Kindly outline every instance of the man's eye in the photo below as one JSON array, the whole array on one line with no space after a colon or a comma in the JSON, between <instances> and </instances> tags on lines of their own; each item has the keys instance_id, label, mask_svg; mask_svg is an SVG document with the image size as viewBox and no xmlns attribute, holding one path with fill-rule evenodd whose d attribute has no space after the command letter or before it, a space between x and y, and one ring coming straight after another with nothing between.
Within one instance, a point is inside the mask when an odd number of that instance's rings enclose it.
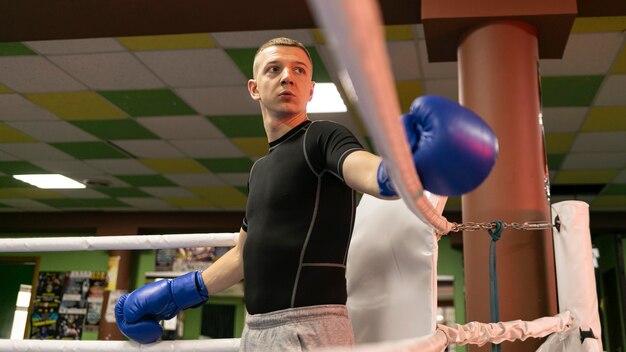
<instances>
[{"instance_id":1,"label":"man's eye","mask_svg":"<svg viewBox=\"0 0 626 352\"><path fill-rule=\"evenodd\" d=\"M296 72L301 74L305 73L305 69L300 67L299 67L295 68L295 70Z\"/></svg>"},{"instance_id":2,"label":"man's eye","mask_svg":"<svg viewBox=\"0 0 626 352\"><path fill-rule=\"evenodd\" d=\"M268 71L266 72L275 73L279 71L278 67L270 67L266 70Z\"/></svg>"}]
</instances>

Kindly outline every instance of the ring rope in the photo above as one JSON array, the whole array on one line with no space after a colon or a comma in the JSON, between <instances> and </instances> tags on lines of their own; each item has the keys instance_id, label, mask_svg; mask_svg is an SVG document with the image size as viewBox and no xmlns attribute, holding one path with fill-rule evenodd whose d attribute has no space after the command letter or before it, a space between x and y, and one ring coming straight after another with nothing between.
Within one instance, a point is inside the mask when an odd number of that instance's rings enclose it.
<instances>
[{"instance_id":1,"label":"ring rope","mask_svg":"<svg viewBox=\"0 0 626 352\"><path fill-rule=\"evenodd\" d=\"M144 345L129 341L110 341L96 340L92 341L70 340L16 340L0 339L0 351L25 352L56 352L60 351L65 352L75 351L86 352L137 351L147 351L154 352L161 351L168 352L175 351L198 352L234 352L239 351L240 339L214 339L192 340L162 341L154 344Z\"/></svg>"},{"instance_id":2,"label":"ring rope","mask_svg":"<svg viewBox=\"0 0 626 352\"><path fill-rule=\"evenodd\" d=\"M234 246L238 239L239 233L198 233L192 234L148 235L110 236L66 237L45 237L23 238L0 238L0 252L33 252L78 251L109 250L129 250L152 249L179 248Z\"/></svg>"}]
</instances>

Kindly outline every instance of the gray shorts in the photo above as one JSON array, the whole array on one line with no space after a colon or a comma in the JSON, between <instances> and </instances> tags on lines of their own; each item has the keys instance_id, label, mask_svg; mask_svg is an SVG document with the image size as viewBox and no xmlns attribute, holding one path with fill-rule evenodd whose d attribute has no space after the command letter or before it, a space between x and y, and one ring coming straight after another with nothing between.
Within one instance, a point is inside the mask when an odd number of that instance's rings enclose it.
<instances>
[{"instance_id":1,"label":"gray shorts","mask_svg":"<svg viewBox=\"0 0 626 352\"><path fill-rule=\"evenodd\" d=\"M242 337L240 351L244 352L299 351L307 351L321 347L334 346L350 346L354 344L354 336L351 323L349 319L346 307L342 305L320 305L316 306L293 308L268 313L248 315Z\"/></svg>"}]
</instances>

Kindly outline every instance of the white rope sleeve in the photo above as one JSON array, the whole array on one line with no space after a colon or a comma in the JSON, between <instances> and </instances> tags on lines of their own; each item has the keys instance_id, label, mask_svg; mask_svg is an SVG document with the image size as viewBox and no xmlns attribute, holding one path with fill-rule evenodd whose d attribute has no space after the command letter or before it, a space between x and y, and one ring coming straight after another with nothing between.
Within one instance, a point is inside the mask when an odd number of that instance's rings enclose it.
<instances>
[{"instance_id":1,"label":"white rope sleeve","mask_svg":"<svg viewBox=\"0 0 626 352\"><path fill-rule=\"evenodd\" d=\"M326 31L329 43L340 67L339 77L348 96L359 110L366 126L376 145L378 151L382 157L397 190L409 207L418 217L441 233L448 233L452 228L452 224L439 214L424 195L424 190L416 172L404 131L400 122L401 110L397 99L395 86L385 45L382 17L376 0L345 0L339 1L317 0L308 0L317 21Z\"/></svg>"},{"instance_id":2,"label":"white rope sleeve","mask_svg":"<svg viewBox=\"0 0 626 352\"><path fill-rule=\"evenodd\" d=\"M29 252L78 251L111 250L119 249L124 250L155 249L218 246L234 246L240 233L199 233L193 234L151 235L111 236L69 237L12 238L0 238L0 252Z\"/></svg>"},{"instance_id":3,"label":"white rope sleeve","mask_svg":"<svg viewBox=\"0 0 626 352\"><path fill-rule=\"evenodd\" d=\"M148 345L144 345L128 341L90 341L68 340L14 340L0 339L0 351L25 352L85 352L144 351L155 352L159 351L168 352L174 351L189 352L234 352L239 351L240 339L217 339L195 340L164 341Z\"/></svg>"}]
</instances>

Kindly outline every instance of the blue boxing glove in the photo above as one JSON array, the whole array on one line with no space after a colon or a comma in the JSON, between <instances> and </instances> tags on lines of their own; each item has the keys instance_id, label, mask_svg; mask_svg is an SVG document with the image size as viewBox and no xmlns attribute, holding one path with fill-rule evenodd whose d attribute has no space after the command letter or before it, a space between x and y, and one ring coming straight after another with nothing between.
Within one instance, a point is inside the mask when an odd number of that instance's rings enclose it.
<instances>
[{"instance_id":1,"label":"blue boxing glove","mask_svg":"<svg viewBox=\"0 0 626 352\"><path fill-rule=\"evenodd\" d=\"M129 338L143 344L155 342L161 337L163 330L158 321L167 320L176 316L181 310L201 305L208 300L208 292L199 271L193 271L172 280L160 280L146 285L128 294L122 296L118 301L115 308L116 319L118 327L122 333Z\"/></svg>"},{"instance_id":2,"label":"blue boxing glove","mask_svg":"<svg viewBox=\"0 0 626 352\"><path fill-rule=\"evenodd\" d=\"M456 102L442 97L432 96L421 96L412 103L409 113L402 116L402 120L417 172L424 189L438 195L457 196L472 191L484 181L492 169L498 154L498 142L494 132L479 116ZM385 167L381 161L377 175L380 193L384 196L393 196L397 194Z\"/></svg>"}]
</instances>

